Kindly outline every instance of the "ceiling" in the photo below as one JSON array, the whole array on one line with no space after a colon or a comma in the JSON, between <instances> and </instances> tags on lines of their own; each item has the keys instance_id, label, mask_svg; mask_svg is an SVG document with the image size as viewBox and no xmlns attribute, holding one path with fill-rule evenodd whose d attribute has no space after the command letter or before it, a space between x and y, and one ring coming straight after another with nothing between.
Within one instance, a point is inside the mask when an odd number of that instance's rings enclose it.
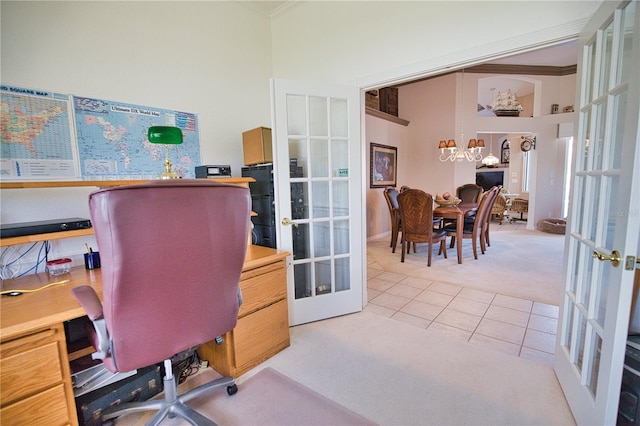
<instances>
[{"instance_id":1,"label":"ceiling","mask_svg":"<svg viewBox=\"0 0 640 426\"><path fill-rule=\"evenodd\" d=\"M269 0L262 1L258 0L256 1L240 0L245 2L245 3L253 8L269 15L281 6L285 4L290 2L289 0L285 1L267 1Z\"/></svg>"},{"instance_id":2,"label":"ceiling","mask_svg":"<svg viewBox=\"0 0 640 426\"><path fill-rule=\"evenodd\" d=\"M519 54L514 55L496 60L486 62L485 64L505 65L533 66L548 67L569 67L577 64L578 48L578 44L576 40ZM272 1L268 0L241 0L247 5L265 14L270 15L275 12L278 8L284 7L287 3L292 4L299 0ZM523 73L529 73L524 70Z\"/></svg>"},{"instance_id":3,"label":"ceiling","mask_svg":"<svg viewBox=\"0 0 640 426\"><path fill-rule=\"evenodd\" d=\"M565 67L577 64L578 54L578 41L575 40L544 48L525 53L519 54L488 62L486 63L493 64L525 65L534 66L546 66Z\"/></svg>"}]
</instances>

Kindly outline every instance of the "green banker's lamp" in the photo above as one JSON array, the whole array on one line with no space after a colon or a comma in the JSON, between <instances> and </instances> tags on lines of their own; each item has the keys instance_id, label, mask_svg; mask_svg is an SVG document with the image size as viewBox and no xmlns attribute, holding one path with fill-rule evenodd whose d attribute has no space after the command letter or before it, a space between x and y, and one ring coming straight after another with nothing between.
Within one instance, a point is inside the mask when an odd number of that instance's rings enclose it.
<instances>
[{"instance_id":1,"label":"green banker's lamp","mask_svg":"<svg viewBox=\"0 0 640 426\"><path fill-rule=\"evenodd\" d=\"M153 126L148 129L148 142L155 144L164 144L166 149L165 170L159 177L161 179L177 179L181 177L171 169L172 164L169 158L169 145L173 145L182 144L183 140L183 135L180 128L173 126Z\"/></svg>"}]
</instances>

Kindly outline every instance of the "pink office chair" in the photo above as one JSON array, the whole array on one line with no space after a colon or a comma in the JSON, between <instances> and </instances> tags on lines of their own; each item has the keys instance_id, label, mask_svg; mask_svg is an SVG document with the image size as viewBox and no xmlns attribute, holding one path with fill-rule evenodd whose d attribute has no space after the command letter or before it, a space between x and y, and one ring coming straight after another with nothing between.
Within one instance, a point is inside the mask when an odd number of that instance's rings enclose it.
<instances>
[{"instance_id":1,"label":"pink office chair","mask_svg":"<svg viewBox=\"0 0 640 426\"><path fill-rule=\"evenodd\" d=\"M103 422L128 413L150 410L159 410L147 424L157 425L165 417L178 415L194 425L214 425L212 421L187 406L186 402L208 391L225 387L230 396L238 390L232 377L223 377L178 397L176 381L172 374L171 357L221 336L235 327L241 300L238 285L245 257L250 219L250 196L248 188L203 180L163 180L143 184L117 187L96 191L89 196L91 218L100 251L104 299L102 305L92 286L83 286L72 289L73 293L94 323L93 344L97 351L93 358L100 359L111 372L134 370L164 361L165 372L164 385L165 399L130 403L110 408L102 413Z\"/></svg>"}]
</instances>

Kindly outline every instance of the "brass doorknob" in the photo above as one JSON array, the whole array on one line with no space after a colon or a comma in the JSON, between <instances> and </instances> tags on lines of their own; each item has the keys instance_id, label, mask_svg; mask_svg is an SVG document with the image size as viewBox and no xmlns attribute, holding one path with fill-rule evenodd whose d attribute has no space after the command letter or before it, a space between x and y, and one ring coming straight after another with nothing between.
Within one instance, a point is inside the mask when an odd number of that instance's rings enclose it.
<instances>
[{"instance_id":1,"label":"brass doorknob","mask_svg":"<svg viewBox=\"0 0 640 426\"><path fill-rule=\"evenodd\" d=\"M294 222L290 219L287 217L286 217L282 219L281 223L285 226L291 225L297 228L298 227L298 223Z\"/></svg>"},{"instance_id":2,"label":"brass doorknob","mask_svg":"<svg viewBox=\"0 0 640 426\"><path fill-rule=\"evenodd\" d=\"M593 252L591 257L596 258L601 261L610 261L613 267L617 267L619 265L620 261L620 253L616 250L615 250L610 254L612 255L608 255L594 251Z\"/></svg>"}]
</instances>

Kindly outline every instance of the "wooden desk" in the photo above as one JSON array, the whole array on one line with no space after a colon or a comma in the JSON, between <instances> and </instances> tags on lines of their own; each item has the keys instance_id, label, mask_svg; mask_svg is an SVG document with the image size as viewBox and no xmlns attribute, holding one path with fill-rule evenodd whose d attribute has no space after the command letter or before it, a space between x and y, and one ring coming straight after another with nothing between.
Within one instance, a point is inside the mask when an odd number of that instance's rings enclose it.
<instances>
[{"instance_id":1,"label":"wooden desk","mask_svg":"<svg viewBox=\"0 0 640 426\"><path fill-rule=\"evenodd\" d=\"M434 217L439 217L447 219L456 219L456 239L458 263L462 264L462 246L463 236L464 218L470 216L478 210L478 203L461 203L456 206L446 207L438 207L434 209Z\"/></svg>"},{"instance_id":2,"label":"wooden desk","mask_svg":"<svg viewBox=\"0 0 640 426\"><path fill-rule=\"evenodd\" d=\"M54 282L70 280L34 293L25 293L17 297L3 296L0 302L0 381L0 414L3 424L78 424L63 322L84 316L85 312L71 294L71 288L82 285L91 285L102 298L102 285L100 269L87 271L82 267L74 267L69 274L54 276L43 273L2 281L2 291L13 289L36 289ZM254 245L248 247L240 284L245 299L239 315L238 327L227 334L226 342L221 347L236 358L213 357L209 360L216 369L238 372L251 368L289 345L288 315L286 294L286 258L289 253ZM266 320L270 333L265 335L261 332Z\"/></svg>"}]
</instances>

